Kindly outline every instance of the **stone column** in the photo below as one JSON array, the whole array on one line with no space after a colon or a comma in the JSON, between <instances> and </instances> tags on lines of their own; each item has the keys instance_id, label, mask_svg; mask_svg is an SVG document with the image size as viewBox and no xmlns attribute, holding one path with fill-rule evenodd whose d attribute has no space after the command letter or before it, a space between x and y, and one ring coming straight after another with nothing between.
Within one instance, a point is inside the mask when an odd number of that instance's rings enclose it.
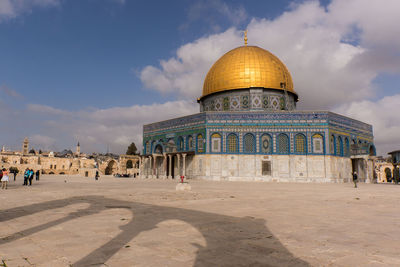
<instances>
[{"instance_id":1,"label":"stone column","mask_svg":"<svg viewBox=\"0 0 400 267\"><path fill-rule=\"evenodd\" d=\"M164 152L163 154L163 177L164 179L167 178L167 156Z\"/></svg>"},{"instance_id":2,"label":"stone column","mask_svg":"<svg viewBox=\"0 0 400 267\"><path fill-rule=\"evenodd\" d=\"M176 154L177 158L177 174L175 175L177 178L178 180L180 177L180 154Z\"/></svg>"},{"instance_id":3,"label":"stone column","mask_svg":"<svg viewBox=\"0 0 400 267\"><path fill-rule=\"evenodd\" d=\"M153 158L153 178L157 178L158 173L157 172L157 165L156 167L157 156L154 155Z\"/></svg>"},{"instance_id":4,"label":"stone column","mask_svg":"<svg viewBox=\"0 0 400 267\"><path fill-rule=\"evenodd\" d=\"M149 156L149 162L150 160L149 166L147 178L152 178L153 164L152 156Z\"/></svg>"},{"instance_id":5,"label":"stone column","mask_svg":"<svg viewBox=\"0 0 400 267\"><path fill-rule=\"evenodd\" d=\"M139 157L139 169L138 176L141 177L143 176L141 176L142 174L142 157Z\"/></svg>"},{"instance_id":6,"label":"stone column","mask_svg":"<svg viewBox=\"0 0 400 267\"><path fill-rule=\"evenodd\" d=\"M182 174L183 176L187 175L185 174L186 170L186 160L185 159L187 154L185 153L182 154L183 159Z\"/></svg>"},{"instance_id":7,"label":"stone column","mask_svg":"<svg viewBox=\"0 0 400 267\"><path fill-rule=\"evenodd\" d=\"M171 169L172 163L172 159L171 155L168 155L169 161L169 167L168 178L170 178L171 180L172 176L172 167Z\"/></svg>"}]
</instances>

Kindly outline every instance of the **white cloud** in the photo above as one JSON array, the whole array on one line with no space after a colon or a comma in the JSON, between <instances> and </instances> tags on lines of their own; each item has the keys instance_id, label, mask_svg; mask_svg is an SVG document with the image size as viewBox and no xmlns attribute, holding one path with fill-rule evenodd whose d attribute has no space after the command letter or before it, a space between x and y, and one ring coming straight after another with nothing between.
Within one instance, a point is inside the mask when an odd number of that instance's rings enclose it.
<instances>
[{"instance_id":1,"label":"white cloud","mask_svg":"<svg viewBox=\"0 0 400 267\"><path fill-rule=\"evenodd\" d=\"M36 149L40 148L41 149L48 150L52 150L53 149L55 144L56 144L56 139L45 135L35 134L36 135L29 136L30 146L30 148Z\"/></svg>"},{"instance_id":2,"label":"white cloud","mask_svg":"<svg viewBox=\"0 0 400 267\"><path fill-rule=\"evenodd\" d=\"M60 4L60 0L1 0L0 3L0 21L14 18L21 14L31 12L33 8L38 7L43 7L41 8L48 7L57 6Z\"/></svg>"},{"instance_id":3,"label":"white cloud","mask_svg":"<svg viewBox=\"0 0 400 267\"><path fill-rule=\"evenodd\" d=\"M400 117L398 112L400 100L400 94L391 96L387 96L375 102L367 100L357 101L337 107L334 111L361 121L372 124L374 128L374 135L376 144L378 144L377 149L377 154L385 154L389 151L399 149L400 145Z\"/></svg>"},{"instance_id":4,"label":"white cloud","mask_svg":"<svg viewBox=\"0 0 400 267\"><path fill-rule=\"evenodd\" d=\"M241 38L236 30L230 29L225 32L220 34L215 34L207 37L201 38L192 43L185 44L178 49L175 57L168 60L161 60L159 69L153 66L148 66L143 69L140 74L140 79L146 87L157 90L163 93L169 93L173 92L180 97L188 99L194 99L201 95L203 82L206 73L213 63L224 53L232 49L241 43Z\"/></svg>"},{"instance_id":5,"label":"white cloud","mask_svg":"<svg viewBox=\"0 0 400 267\"><path fill-rule=\"evenodd\" d=\"M316 0L291 5L291 9L273 20L265 19L253 19L248 26L249 44L263 47L278 56L287 66L293 77L295 88L300 98L298 109L336 109L339 105L346 114L343 105L358 107L363 100L377 105L376 112L380 112L379 107L380 100L373 101L379 88L372 82L382 72L400 74L400 17L397 13L400 8L400 0L388 0L383 3L379 0L370 0L367 5L364 0L333 0L327 8L320 6ZM226 52L243 44L241 31L231 28L224 32L204 37L180 47L174 57L161 61L159 66L146 66L140 73L141 80L147 88L177 95L183 98L193 99L201 95L203 82L207 72L215 61ZM379 150L379 146L385 144L380 131L385 131L385 126L374 121L377 146L379 151L386 151L386 148ZM392 104L382 115L396 112ZM393 128L393 134L400 124L397 119ZM396 144L395 140L391 139L392 144ZM392 137L400 141L400 137Z\"/></svg>"},{"instance_id":6,"label":"white cloud","mask_svg":"<svg viewBox=\"0 0 400 267\"><path fill-rule=\"evenodd\" d=\"M149 123L191 114L199 112L199 107L195 102L183 101L174 101L161 104L143 105L136 105L129 107L118 107L106 109L102 109L82 110L73 112L59 109L43 105L28 105L27 110L30 114L36 118L45 118L39 126L42 132L50 133L53 138L65 136L74 137L74 141L80 141L83 150L88 152L95 151L105 152L106 147L109 147L110 151L116 153L124 153L127 147L132 141L136 143L137 147L141 148L142 138L143 124ZM60 140L56 140L56 143Z\"/></svg>"}]
</instances>

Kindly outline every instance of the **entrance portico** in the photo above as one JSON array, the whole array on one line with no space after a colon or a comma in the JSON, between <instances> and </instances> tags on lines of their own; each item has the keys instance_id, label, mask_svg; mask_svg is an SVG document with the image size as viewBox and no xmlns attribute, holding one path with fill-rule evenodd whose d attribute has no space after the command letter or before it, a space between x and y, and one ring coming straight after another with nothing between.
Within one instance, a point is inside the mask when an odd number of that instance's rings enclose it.
<instances>
[{"instance_id":1,"label":"entrance portico","mask_svg":"<svg viewBox=\"0 0 400 267\"><path fill-rule=\"evenodd\" d=\"M189 154L194 156L194 152L187 152L183 153L177 152L170 153L164 153L162 154L158 153L154 153L150 155L142 157L142 173L141 178L152 178L171 179L180 178L181 175L186 176L187 170L187 163L186 158Z\"/></svg>"}]
</instances>

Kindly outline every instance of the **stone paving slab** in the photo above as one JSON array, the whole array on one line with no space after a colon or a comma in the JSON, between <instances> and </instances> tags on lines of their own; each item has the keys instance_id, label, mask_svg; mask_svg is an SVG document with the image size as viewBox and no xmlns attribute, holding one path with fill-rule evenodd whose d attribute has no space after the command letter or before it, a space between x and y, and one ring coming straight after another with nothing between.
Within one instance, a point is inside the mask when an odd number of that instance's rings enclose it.
<instances>
[{"instance_id":1,"label":"stone paving slab","mask_svg":"<svg viewBox=\"0 0 400 267\"><path fill-rule=\"evenodd\" d=\"M209 266L400 266L400 214L398 206L400 199L400 186L385 184L362 184L356 189L350 184L304 184L286 183L190 181L191 191L175 191L177 181L167 180L143 180L107 177L101 177L99 181L89 178L74 176L44 176L30 187L22 187L22 177L18 176L16 182L11 181L9 189L0 191L0 267L3 259L7 266Z\"/></svg>"}]
</instances>

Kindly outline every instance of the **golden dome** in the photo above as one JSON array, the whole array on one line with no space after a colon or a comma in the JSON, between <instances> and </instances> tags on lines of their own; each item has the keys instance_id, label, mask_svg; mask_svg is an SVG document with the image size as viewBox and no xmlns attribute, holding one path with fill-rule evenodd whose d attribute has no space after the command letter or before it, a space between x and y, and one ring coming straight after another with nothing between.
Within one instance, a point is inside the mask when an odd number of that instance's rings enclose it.
<instances>
[{"instance_id":1,"label":"golden dome","mask_svg":"<svg viewBox=\"0 0 400 267\"><path fill-rule=\"evenodd\" d=\"M294 90L291 76L285 65L273 54L263 49L256 46L241 46L228 52L219 59L210 69L204 81L202 97L213 93L237 89L242 89L254 87L268 88L288 91L295 94L297 101L297 95Z\"/></svg>"}]
</instances>

